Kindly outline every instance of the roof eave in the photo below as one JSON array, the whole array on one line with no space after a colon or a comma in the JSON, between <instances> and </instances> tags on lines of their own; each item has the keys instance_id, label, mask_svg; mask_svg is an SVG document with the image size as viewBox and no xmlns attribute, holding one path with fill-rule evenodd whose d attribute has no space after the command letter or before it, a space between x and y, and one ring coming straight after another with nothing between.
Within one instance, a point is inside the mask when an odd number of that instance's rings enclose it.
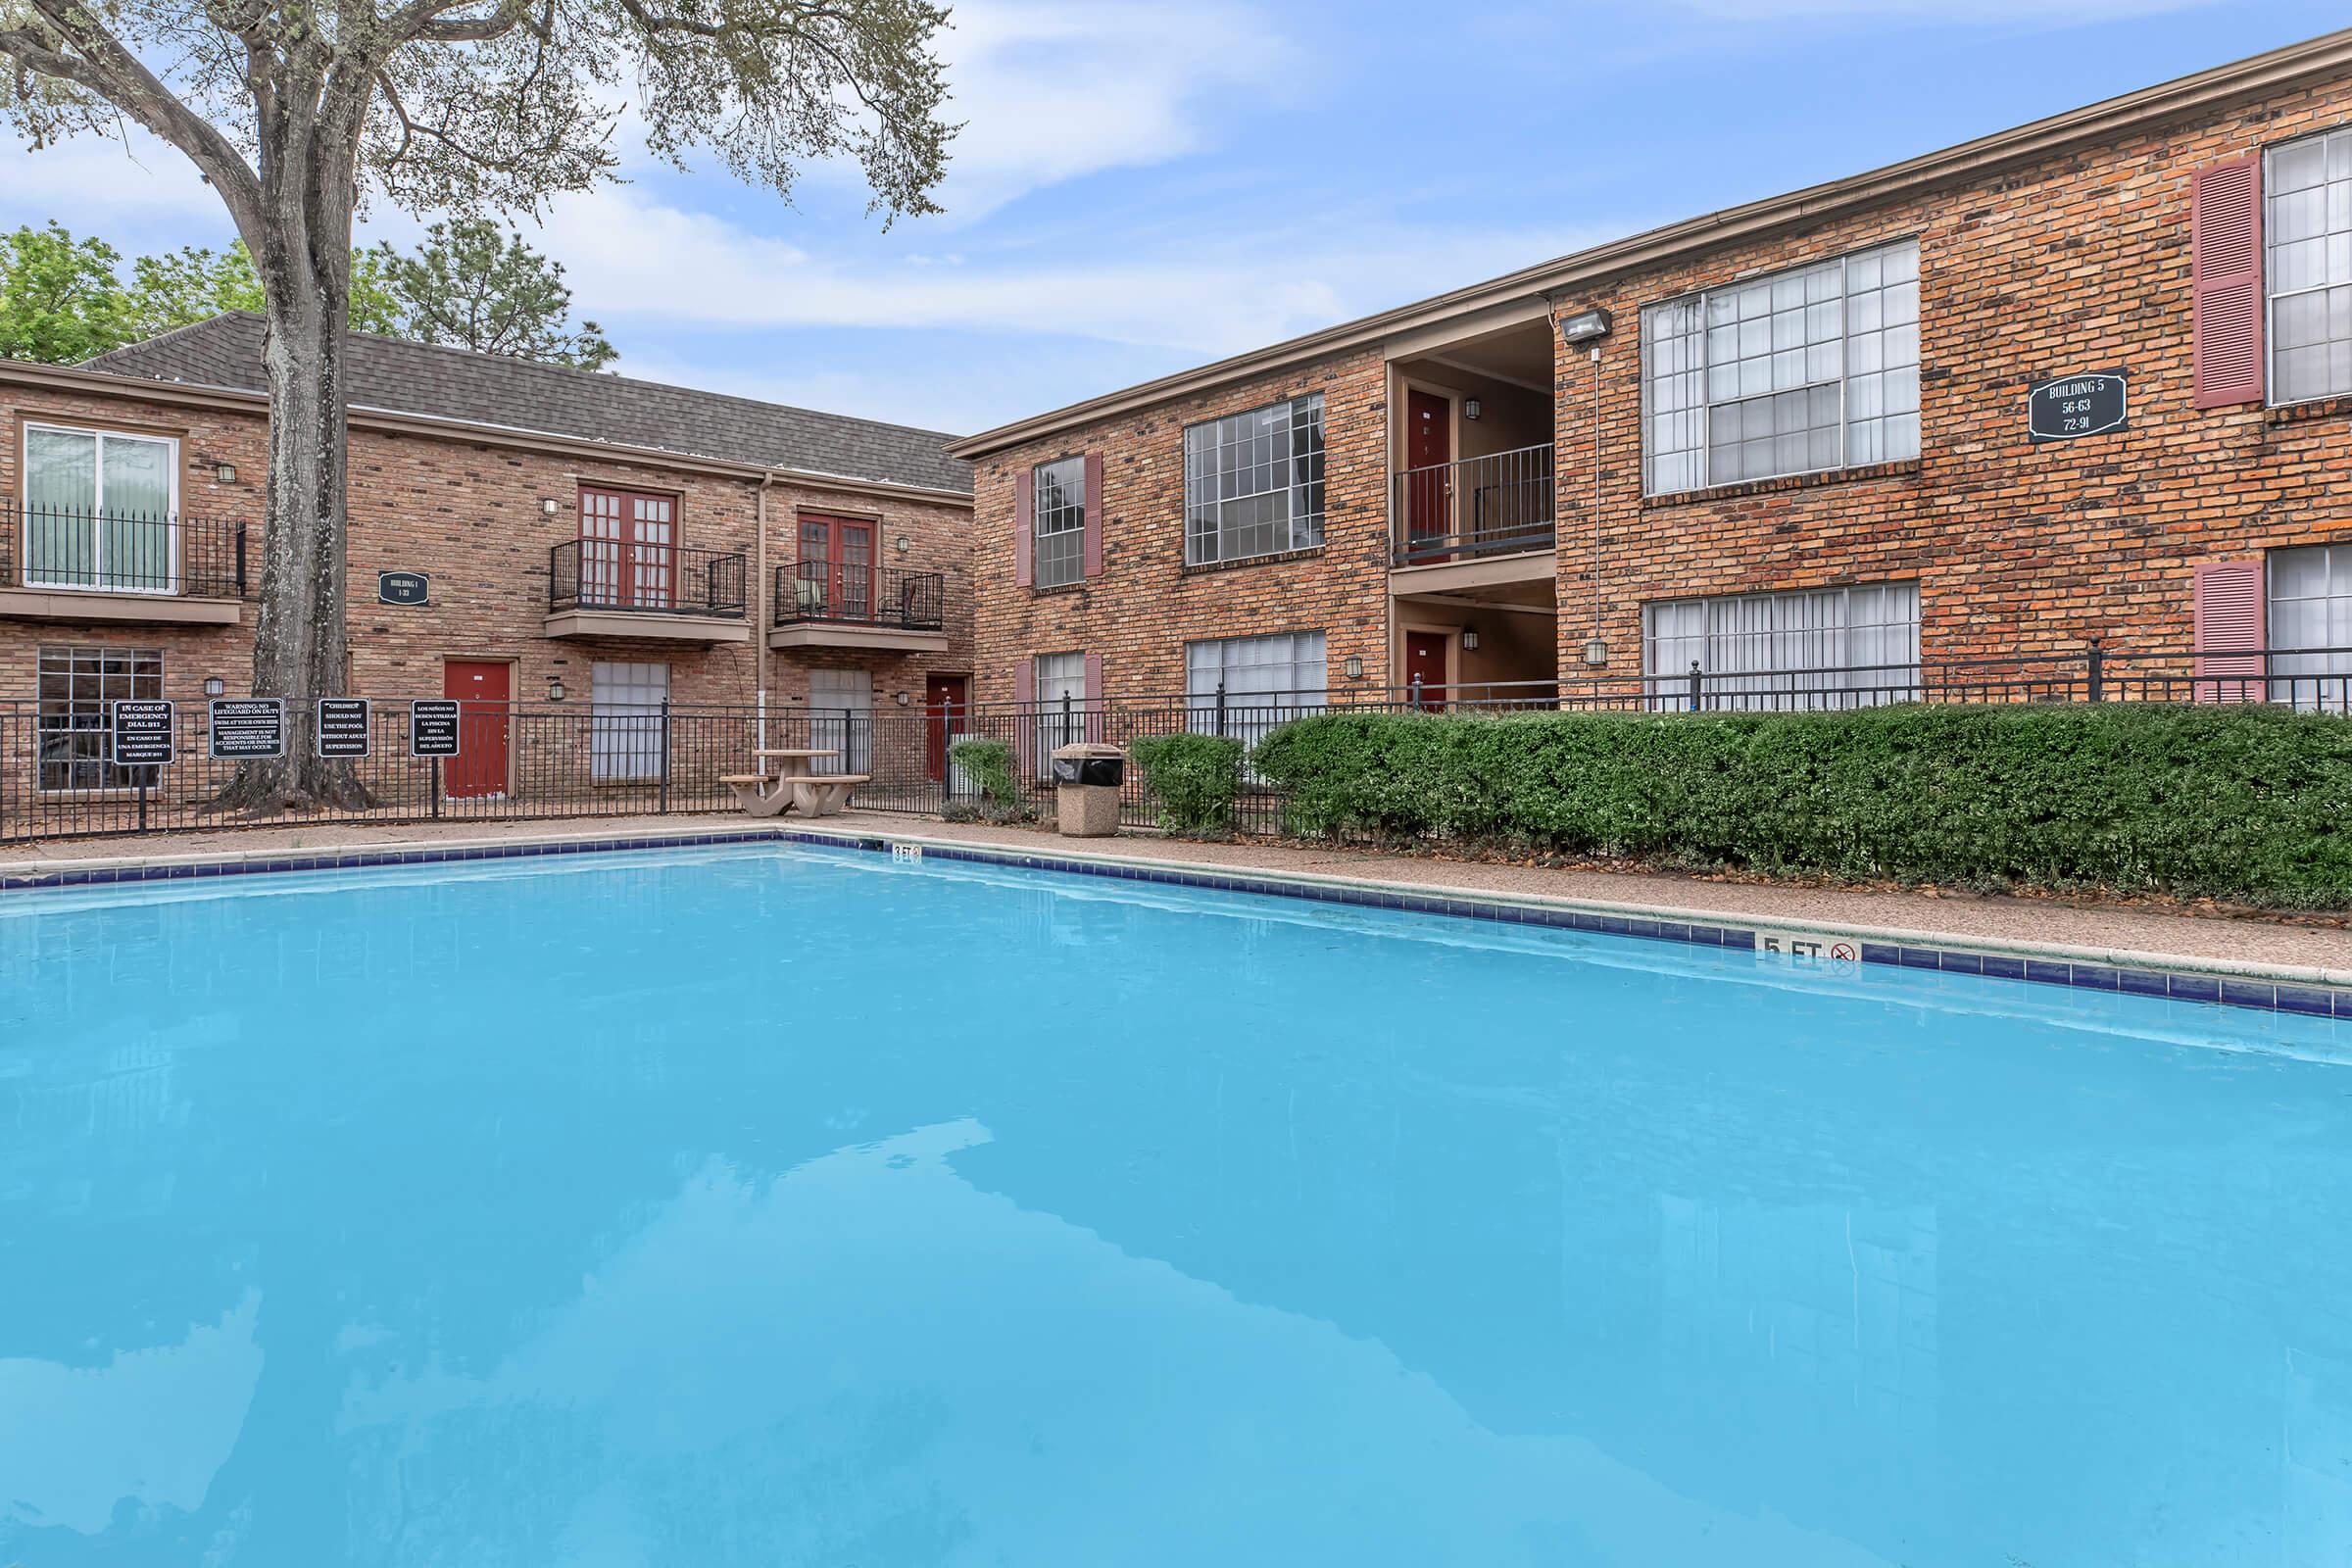
<instances>
[{"instance_id":1,"label":"roof eave","mask_svg":"<svg viewBox=\"0 0 2352 1568\"><path fill-rule=\"evenodd\" d=\"M1558 258L1523 270L974 434L948 446L949 455L969 462L1083 424L1276 371L1494 308L1594 284L1617 274L1662 264L1728 243L1812 222L1986 172L2062 154L2087 144L2352 68L2352 29L2344 29L1844 178L1729 208Z\"/></svg>"}]
</instances>

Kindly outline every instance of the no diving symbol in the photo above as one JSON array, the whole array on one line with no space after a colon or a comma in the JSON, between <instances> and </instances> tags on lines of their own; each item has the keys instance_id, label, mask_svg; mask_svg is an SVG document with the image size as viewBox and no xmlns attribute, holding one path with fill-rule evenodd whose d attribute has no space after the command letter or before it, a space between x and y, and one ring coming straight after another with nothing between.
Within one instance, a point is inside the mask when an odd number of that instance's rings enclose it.
<instances>
[{"instance_id":1,"label":"no diving symbol","mask_svg":"<svg viewBox=\"0 0 2352 1568\"><path fill-rule=\"evenodd\" d=\"M1860 956L1856 944L1839 941L1831 943L1827 956L1830 960L1836 962L1858 962Z\"/></svg>"}]
</instances>

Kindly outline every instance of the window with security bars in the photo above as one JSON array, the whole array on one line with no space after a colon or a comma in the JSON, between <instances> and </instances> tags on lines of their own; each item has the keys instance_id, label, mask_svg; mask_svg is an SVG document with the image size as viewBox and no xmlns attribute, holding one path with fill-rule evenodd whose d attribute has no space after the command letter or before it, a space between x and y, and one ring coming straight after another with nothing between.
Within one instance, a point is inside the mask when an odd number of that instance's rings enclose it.
<instances>
[{"instance_id":1,"label":"window with security bars","mask_svg":"<svg viewBox=\"0 0 2352 1568\"><path fill-rule=\"evenodd\" d=\"M1917 699L1919 688L1919 588L1914 581L1827 589L1762 593L1651 603L1643 608L1643 669L1649 694L1660 709L1680 709L1688 704L1691 666L1700 669L1702 701L1707 708L1758 710L1855 707Z\"/></svg>"},{"instance_id":2,"label":"window with security bars","mask_svg":"<svg viewBox=\"0 0 2352 1568\"><path fill-rule=\"evenodd\" d=\"M1205 564L1314 547L1322 542L1324 495L1323 398L1318 394L1186 427L1187 564Z\"/></svg>"},{"instance_id":3,"label":"window with security bars","mask_svg":"<svg viewBox=\"0 0 2352 1568\"><path fill-rule=\"evenodd\" d=\"M2265 167L2265 240L2269 325L2271 402L2281 405L2352 393L2352 128L2283 144L2267 151Z\"/></svg>"},{"instance_id":4,"label":"window with security bars","mask_svg":"<svg viewBox=\"0 0 2352 1568\"><path fill-rule=\"evenodd\" d=\"M1085 487L1085 458L1077 457L1036 466L1034 474L1034 585L1040 587L1061 586L1079 581L1084 571Z\"/></svg>"},{"instance_id":5,"label":"window with security bars","mask_svg":"<svg viewBox=\"0 0 2352 1568\"><path fill-rule=\"evenodd\" d=\"M154 767L119 767L113 762L110 704L120 700L160 700L163 695L163 661L159 650L43 644L37 652L37 787L45 792L130 788L157 781Z\"/></svg>"},{"instance_id":6,"label":"window with security bars","mask_svg":"<svg viewBox=\"0 0 2352 1568\"><path fill-rule=\"evenodd\" d=\"M1642 313L1644 486L1650 495L1916 458L1919 453L1919 253L1916 241L1906 241L1645 307Z\"/></svg>"},{"instance_id":7,"label":"window with security bars","mask_svg":"<svg viewBox=\"0 0 2352 1568\"><path fill-rule=\"evenodd\" d=\"M2273 551L2269 556L2268 617L2272 700L2307 709L2343 712L2352 699L2352 544Z\"/></svg>"}]
</instances>

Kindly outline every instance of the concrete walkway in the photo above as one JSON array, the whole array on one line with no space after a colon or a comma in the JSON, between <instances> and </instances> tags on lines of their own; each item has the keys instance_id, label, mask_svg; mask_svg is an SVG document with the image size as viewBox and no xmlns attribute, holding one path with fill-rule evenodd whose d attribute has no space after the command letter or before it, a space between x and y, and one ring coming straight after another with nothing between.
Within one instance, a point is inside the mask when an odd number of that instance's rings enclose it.
<instances>
[{"instance_id":1,"label":"concrete walkway","mask_svg":"<svg viewBox=\"0 0 2352 1568\"><path fill-rule=\"evenodd\" d=\"M2298 978L2352 985L2352 931L2328 926L2180 913L2074 901L1733 882L1665 873L1606 872L1484 863L1360 850L1294 847L1253 842L1208 844L1133 834L1113 840L1071 840L1032 828L957 823L901 813L852 812L807 824L790 817L775 825L786 831L874 835L1298 876L1363 879L1404 887L1671 912L1676 917L1903 937L1918 941L2072 952L2115 961L2137 960L2292 972ZM0 876L55 867L280 857L294 851L737 833L760 827L739 813L538 821L338 824L244 829L0 848Z\"/></svg>"}]
</instances>

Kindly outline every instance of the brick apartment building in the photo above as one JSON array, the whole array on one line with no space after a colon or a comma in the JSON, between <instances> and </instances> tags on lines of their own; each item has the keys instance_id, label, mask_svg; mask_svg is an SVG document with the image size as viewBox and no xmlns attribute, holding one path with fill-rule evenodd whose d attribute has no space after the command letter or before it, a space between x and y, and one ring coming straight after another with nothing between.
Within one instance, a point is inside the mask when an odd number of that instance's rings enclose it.
<instances>
[{"instance_id":1,"label":"brick apartment building","mask_svg":"<svg viewBox=\"0 0 2352 1568\"><path fill-rule=\"evenodd\" d=\"M2206 649L2200 671L2262 675L2264 660L2219 654L2352 646L2352 31L2275 52L1844 180L1706 216L972 436L950 449L975 465L980 698L1359 690L1598 679L1639 694L1700 664L1720 689L1826 667L1880 665L1882 673L1804 677L1806 685L1900 686L1920 664L2080 655L2096 639L2119 657ZM2085 412L2041 399L2044 416L2090 420L2098 433L2035 441L2028 417L2033 388L2095 372L2124 378L2124 424L2109 380ZM2330 656L2276 653L2271 671L2316 668Z\"/></svg>"},{"instance_id":2,"label":"brick apartment building","mask_svg":"<svg viewBox=\"0 0 2352 1568\"><path fill-rule=\"evenodd\" d=\"M662 704L787 711L967 703L972 642L969 470L944 453L945 435L619 377L355 334L350 348L350 692L388 700L446 695L480 703L574 704L593 714L642 714ZM201 700L248 690L261 538L267 414L259 318L232 314L117 351L74 369L0 361L0 708L38 709L40 793L112 789L102 704L125 696ZM507 785L502 726L486 723L467 742L466 788L500 794ZM595 759L598 778L630 776L633 724L607 724L614 755Z\"/></svg>"}]
</instances>

